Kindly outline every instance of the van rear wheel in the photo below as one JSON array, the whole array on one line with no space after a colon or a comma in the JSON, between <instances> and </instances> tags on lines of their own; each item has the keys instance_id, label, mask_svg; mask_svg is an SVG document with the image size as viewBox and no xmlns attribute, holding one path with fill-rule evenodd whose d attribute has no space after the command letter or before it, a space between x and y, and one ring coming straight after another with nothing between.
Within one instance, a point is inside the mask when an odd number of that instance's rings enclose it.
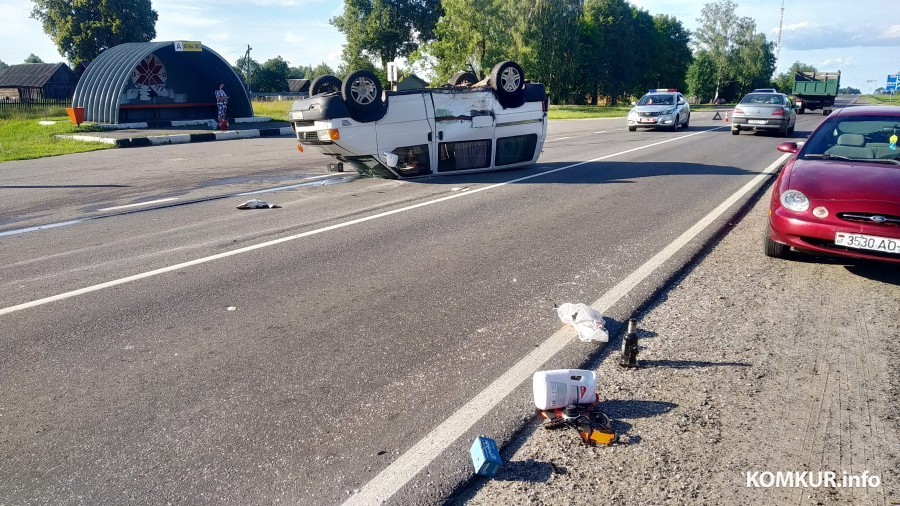
<instances>
[{"instance_id":1,"label":"van rear wheel","mask_svg":"<svg viewBox=\"0 0 900 506\"><path fill-rule=\"evenodd\" d=\"M455 86L471 86L478 82L478 78L473 72L465 71L461 71L456 73L449 79L448 84Z\"/></svg>"},{"instance_id":2,"label":"van rear wheel","mask_svg":"<svg viewBox=\"0 0 900 506\"><path fill-rule=\"evenodd\" d=\"M520 66L516 63L511 61L503 61L494 66L490 75L490 84L496 95L501 105L505 108L513 108L521 106L524 102L524 93L525 83L524 72Z\"/></svg>"},{"instance_id":3,"label":"van rear wheel","mask_svg":"<svg viewBox=\"0 0 900 506\"><path fill-rule=\"evenodd\" d=\"M380 80L372 72L365 70L361 70L352 73L344 80L341 86L341 93L345 103L352 116L355 119L366 116L371 112L382 108L382 86Z\"/></svg>"},{"instance_id":4,"label":"van rear wheel","mask_svg":"<svg viewBox=\"0 0 900 506\"><path fill-rule=\"evenodd\" d=\"M341 91L341 80L334 76L330 75L324 75L316 78L311 82L309 92L310 96L316 95L324 93L339 92Z\"/></svg>"}]
</instances>

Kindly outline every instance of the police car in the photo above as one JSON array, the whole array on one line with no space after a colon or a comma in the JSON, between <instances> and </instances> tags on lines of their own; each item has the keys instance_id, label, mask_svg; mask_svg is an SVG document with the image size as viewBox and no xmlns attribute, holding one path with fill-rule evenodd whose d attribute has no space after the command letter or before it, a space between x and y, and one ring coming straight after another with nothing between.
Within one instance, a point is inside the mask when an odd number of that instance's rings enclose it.
<instances>
[{"instance_id":1,"label":"police car","mask_svg":"<svg viewBox=\"0 0 900 506\"><path fill-rule=\"evenodd\" d=\"M522 167L536 162L542 150L548 127L547 110L548 102L544 84L526 82L521 67L514 62L506 61L497 64L486 79L473 84L475 75L459 72L445 87L383 92L379 79L369 71L354 71L342 81L330 76L322 82L311 82L311 97L294 102L290 115L300 152L316 152L333 157L341 164L348 164L363 176L402 178L430 175L456 174Z\"/></svg>"},{"instance_id":2,"label":"police car","mask_svg":"<svg viewBox=\"0 0 900 506\"><path fill-rule=\"evenodd\" d=\"M634 131L638 128L664 128L675 131L678 127L688 128L690 119L690 108L684 96L675 89L652 89L640 99L628 113L627 124L629 131Z\"/></svg>"}]
</instances>

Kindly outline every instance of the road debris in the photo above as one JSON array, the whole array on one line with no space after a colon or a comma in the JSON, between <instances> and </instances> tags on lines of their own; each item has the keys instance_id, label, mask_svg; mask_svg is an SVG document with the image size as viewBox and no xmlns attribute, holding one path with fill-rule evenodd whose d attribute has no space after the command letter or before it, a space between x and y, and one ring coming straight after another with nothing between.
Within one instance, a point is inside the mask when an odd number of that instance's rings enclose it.
<instances>
[{"instance_id":1,"label":"road debris","mask_svg":"<svg viewBox=\"0 0 900 506\"><path fill-rule=\"evenodd\" d=\"M575 328L581 341L585 342L596 341L605 343L608 342L609 337L605 327L603 316L600 312L585 304L581 303L564 303L557 308L557 313L561 321Z\"/></svg>"},{"instance_id":2,"label":"road debris","mask_svg":"<svg viewBox=\"0 0 900 506\"><path fill-rule=\"evenodd\" d=\"M621 367L630 368L635 368L639 367L637 357L639 349L638 344L636 321L635 319L629 319L627 326L627 330L622 343L622 352L618 363Z\"/></svg>"},{"instance_id":3,"label":"road debris","mask_svg":"<svg viewBox=\"0 0 900 506\"><path fill-rule=\"evenodd\" d=\"M540 410L540 414L544 420L544 429L555 429L563 427L571 427L577 430L584 444L589 446L604 445L610 445L618 442L618 437L608 416L602 412L598 403L591 403L587 404L570 404L565 409Z\"/></svg>"},{"instance_id":4,"label":"road debris","mask_svg":"<svg viewBox=\"0 0 900 506\"><path fill-rule=\"evenodd\" d=\"M475 439L470 449L470 454L476 474L489 477L495 476L503 462L495 441L489 438L480 436Z\"/></svg>"},{"instance_id":5,"label":"road debris","mask_svg":"<svg viewBox=\"0 0 900 506\"><path fill-rule=\"evenodd\" d=\"M560 370L538 371L533 374L533 391L535 404L538 409L543 410L563 408L571 404L577 404L594 402L596 398L596 373L590 370L574 369L558 369Z\"/></svg>"},{"instance_id":6,"label":"road debris","mask_svg":"<svg viewBox=\"0 0 900 506\"><path fill-rule=\"evenodd\" d=\"M237 206L237 209L243 210L254 209L260 209L281 208L281 206L276 204L270 204L264 201L256 199L251 199Z\"/></svg>"}]
</instances>

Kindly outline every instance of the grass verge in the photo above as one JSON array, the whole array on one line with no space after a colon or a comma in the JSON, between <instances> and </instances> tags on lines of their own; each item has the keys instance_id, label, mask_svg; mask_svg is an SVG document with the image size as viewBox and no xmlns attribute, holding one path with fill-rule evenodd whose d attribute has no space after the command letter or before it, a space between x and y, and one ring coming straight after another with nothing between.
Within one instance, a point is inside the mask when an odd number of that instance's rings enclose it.
<instances>
[{"instance_id":1,"label":"grass verge","mask_svg":"<svg viewBox=\"0 0 900 506\"><path fill-rule=\"evenodd\" d=\"M889 106L891 105L896 106L900 105L900 97L888 95L862 95L859 99L857 103L871 105L885 105Z\"/></svg>"},{"instance_id":2,"label":"grass verge","mask_svg":"<svg viewBox=\"0 0 900 506\"><path fill-rule=\"evenodd\" d=\"M7 118L0 118L0 162L18 160L32 159L106 149L114 147L108 144L92 143L56 138L56 135L82 132L99 131L96 127L87 126L77 127L69 122L68 118L63 116L40 117L14 116ZM41 125L38 121L53 121L52 125Z\"/></svg>"},{"instance_id":3,"label":"grass verge","mask_svg":"<svg viewBox=\"0 0 900 506\"><path fill-rule=\"evenodd\" d=\"M253 101L252 103L253 111L255 116L262 116L269 117L275 121L289 121L289 115L293 101L286 100L284 101Z\"/></svg>"}]
</instances>

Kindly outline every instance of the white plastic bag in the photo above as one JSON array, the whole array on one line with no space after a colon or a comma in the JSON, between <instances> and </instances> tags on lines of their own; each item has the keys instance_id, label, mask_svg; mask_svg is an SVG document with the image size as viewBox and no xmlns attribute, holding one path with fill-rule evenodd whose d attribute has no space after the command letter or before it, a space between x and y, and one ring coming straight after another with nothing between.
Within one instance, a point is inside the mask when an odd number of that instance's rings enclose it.
<instances>
[{"instance_id":1,"label":"white plastic bag","mask_svg":"<svg viewBox=\"0 0 900 506\"><path fill-rule=\"evenodd\" d=\"M562 322L573 326L577 332L581 341L586 342L593 341L604 342L608 342L609 337L604 323L603 316L597 311L588 305L581 303L564 303L557 310L558 315Z\"/></svg>"}]
</instances>

